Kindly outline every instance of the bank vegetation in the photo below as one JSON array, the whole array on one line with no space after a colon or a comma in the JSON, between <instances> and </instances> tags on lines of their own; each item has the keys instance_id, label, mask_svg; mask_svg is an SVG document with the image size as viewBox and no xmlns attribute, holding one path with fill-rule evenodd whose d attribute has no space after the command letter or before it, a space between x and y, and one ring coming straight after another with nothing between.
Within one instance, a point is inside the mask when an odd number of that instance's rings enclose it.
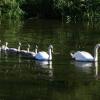
<instances>
[{"instance_id":1,"label":"bank vegetation","mask_svg":"<svg viewBox=\"0 0 100 100\"><path fill-rule=\"evenodd\" d=\"M100 18L100 0L0 0L0 18L4 18L3 17L11 19L30 18L40 18L49 19L47 18L52 19L61 19L62 21L66 21L68 22L74 20L72 21L77 21L77 20L79 21L88 20L92 21Z\"/></svg>"}]
</instances>

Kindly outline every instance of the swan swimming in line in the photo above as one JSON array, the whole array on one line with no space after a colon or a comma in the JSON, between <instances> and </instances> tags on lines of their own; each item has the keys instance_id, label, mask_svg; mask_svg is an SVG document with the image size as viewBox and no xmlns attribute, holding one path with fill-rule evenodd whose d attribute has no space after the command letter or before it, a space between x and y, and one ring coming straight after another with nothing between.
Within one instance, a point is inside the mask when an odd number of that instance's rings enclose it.
<instances>
[{"instance_id":1,"label":"swan swimming in line","mask_svg":"<svg viewBox=\"0 0 100 100\"><path fill-rule=\"evenodd\" d=\"M28 50L21 50L21 42L19 42L18 52L23 55L28 52L26 51Z\"/></svg>"},{"instance_id":2,"label":"swan swimming in line","mask_svg":"<svg viewBox=\"0 0 100 100\"><path fill-rule=\"evenodd\" d=\"M21 53L24 57L33 58L34 58L37 53L38 46L36 44L35 51L36 52L31 52L30 49L30 45L28 43L28 47L27 50L20 50L20 46L19 49L20 55ZM21 42L20 45L21 47Z\"/></svg>"},{"instance_id":3,"label":"swan swimming in line","mask_svg":"<svg viewBox=\"0 0 100 100\"><path fill-rule=\"evenodd\" d=\"M5 42L5 45L2 45L1 48L2 51L5 51L9 49L8 46L8 42Z\"/></svg>"},{"instance_id":4,"label":"swan swimming in line","mask_svg":"<svg viewBox=\"0 0 100 100\"><path fill-rule=\"evenodd\" d=\"M28 43L28 46L26 56L29 58L34 58L37 53L38 46L36 44L35 51L35 52L30 51L30 45Z\"/></svg>"},{"instance_id":5,"label":"swan swimming in line","mask_svg":"<svg viewBox=\"0 0 100 100\"><path fill-rule=\"evenodd\" d=\"M53 46L51 45L49 45L48 49L48 53L44 51L39 52L35 55L35 59L38 60L52 60L52 58Z\"/></svg>"},{"instance_id":6,"label":"swan swimming in line","mask_svg":"<svg viewBox=\"0 0 100 100\"><path fill-rule=\"evenodd\" d=\"M15 48L10 48L6 50L11 53L15 53L19 52L20 46L20 42L17 49Z\"/></svg>"},{"instance_id":7,"label":"swan swimming in line","mask_svg":"<svg viewBox=\"0 0 100 100\"><path fill-rule=\"evenodd\" d=\"M85 51L78 51L74 53L71 53L72 58L76 60L77 61L85 61L89 62L87 61L93 62L94 61L98 61L98 50L100 46L100 44L96 44L96 45L94 49L94 57L89 53Z\"/></svg>"}]
</instances>

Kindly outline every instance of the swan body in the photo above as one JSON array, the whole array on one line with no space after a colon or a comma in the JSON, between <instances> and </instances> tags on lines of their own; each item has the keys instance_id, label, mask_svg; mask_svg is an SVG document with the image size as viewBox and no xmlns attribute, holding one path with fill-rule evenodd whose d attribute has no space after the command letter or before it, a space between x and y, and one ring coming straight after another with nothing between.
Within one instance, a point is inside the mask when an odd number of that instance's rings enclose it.
<instances>
[{"instance_id":1,"label":"swan body","mask_svg":"<svg viewBox=\"0 0 100 100\"><path fill-rule=\"evenodd\" d=\"M72 58L76 60L77 61L85 61L89 62L98 61L98 50L100 46L100 44L97 44L94 49L94 57L89 53L85 51L78 51L74 53L71 53Z\"/></svg>"},{"instance_id":2,"label":"swan body","mask_svg":"<svg viewBox=\"0 0 100 100\"><path fill-rule=\"evenodd\" d=\"M36 54L35 52L27 52L26 55L30 58L34 58Z\"/></svg>"},{"instance_id":3,"label":"swan body","mask_svg":"<svg viewBox=\"0 0 100 100\"><path fill-rule=\"evenodd\" d=\"M94 60L93 56L89 53L84 51L78 51L73 54L71 54L72 58L73 58L77 61L94 61Z\"/></svg>"},{"instance_id":4,"label":"swan body","mask_svg":"<svg viewBox=\"0 0 100 100\"><path fill-rule=\"evenodd\" d=\"M35 57L36 59L41 60L48 60L49 56L47 52L42 51L38 53L37 53Z\"/></svg>"},{"instance_id":5,"label":"swan body","mask_svg":"<svg viewBox=\"0 0 100 100\"><path fill-rule=\"evenodd\" d=\"M9 51L15 51L16 53L17 49L15 48L9 48Z\"/></svg>"},{"instance_id":6,"label":"swan body","mask_svg":"<svg viewBox=\"0 0 100 100\"><path fill-rule=\"evenodd\" d=\"M39 52L35 55L35 59L38 60L52 60L52 56L53 46L51 44L48 48L48 53L44 51Z\"/></svg>"},{"instance_id":7,"label":"swan body","mask_svg":"<svg viewBox=\"0 0 100 100\"><path fill-rule=\"evenodd\" d=\"M27 52L27 50L20 50L20 54L25 55Z\"/></svg>"},{"instance_id":8,"label":"swan body","mask_svg":"<svg viewBox=\"0 0 100 100\"><path fill-rule=\"evenodd\" d=\"M17 53L18 49L14 48L9 48L7 51L11 53Z\"/></svg>"}]
</instances>

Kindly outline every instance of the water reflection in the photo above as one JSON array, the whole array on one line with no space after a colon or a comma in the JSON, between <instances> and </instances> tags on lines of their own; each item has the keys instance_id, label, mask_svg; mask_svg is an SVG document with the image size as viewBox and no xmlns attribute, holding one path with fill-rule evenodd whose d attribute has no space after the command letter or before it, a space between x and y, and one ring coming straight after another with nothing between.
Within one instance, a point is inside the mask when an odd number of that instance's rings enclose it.
<instances>
[{"instance_id":1,"label":"water reflection","mask_svg":"<svg viewBox=\"0 0 100 100\"><path fill-rule=\"evenodd\" d=\"M0 65L0 70L6 70L1 72L3 72L2 76L3 74L5 77L4 81L5 79L9 80L12 79L12 81L17 79L18 80L27 80L27 79L31 81L31 77L32 78L35 80L41 79L50 81L53 80L53 72L52 61L36 61L31 59L27 59L23 58L19 55L11 55L3 53L0 54L2 54L1 57L0 62L1 60ZM2 65L5 64L5 66L3 69ZM13 74L12 75L12 76L9 75Z\"/></svg>"},{"instance_id":2,"label":"water reflection","mask_svg":"<svg viewBox=\"0 0 100 100\"><path fill-rule=\"evenodd\" d=\"M99 76L99 66L94 64L95 63L86 63L74 62L73 61L71 65L69 59L70 59L69 52L72 50L80 50L84 49L92 53L91 51L93 47L96 43L100 42L100 32L99 27L100 25L95 24L96 29L91 26L92 25L86 26L85 22L84 24L78 24L69 23L71 24L61 25L57 20L57 24L56 22L50 20L50 22L46 21L46 23L37 21L27 21L20 25L9 24L5 23L2 22L0 26L0 39L1 39L3 43L7 40L9 42L9 46L12 47L16 48L18 42L22 42L23 46L22 47L24 50L29 42L33 47L37 44L40 48L45 50L46 49L48 44L53 44L55 50L53 51L59 52L59 55L54 55L53 60L53 62L41 62L23 58L21 56L21 58L16 55L9 55L9 53L6 57L5 54L1 53L0 64L0 91L1 97L5 97L2 99L9 100L13 99L20 100L26 99L45 100L50 99L54 100L62 99L63 97L64 100L71 99L73 99L71 100L83 98L84 100L88 100L88 98L92 98L100 95L99 88L100 86L98 81L97 80L100 79ZM95 79L98 84L94 86L94 81ZM30 48L31 51L34 48ZM98 67L94 67L94 66L98 66ZM93 92L91 91L89 90L93 90ZM97 91L98 89L98 93L97 95Z\"/></svg>"},{"instance_id":3,"label":"water reflection","mask_svg":"<svg viewBox=\"0 0 100 100\"><path fill-rule=\"evenodd\" d=\"M75 67L76 67L80 70L84 71L82 72L90 73L91 71L91 67L93 67L93 63L91 62L82 62L74 61L71 63L75 65Z\"/></svg>"},{"instance_id":4,"label":"water reflection","mask_svg":"<svg viewBox=\"0 0 100 100\"><path fill-rule=\"evenodd\" d=\"M70 63L73 64L74 64L76 68L77 68L82 71L88 74L92 73L92 72L94 68L94 77L97 79L99 79L99 73L98 64L100 63L96 62L82 62L74 61Z\"/></svg>"},{"instance_id":5,"label":"water reflection","mask_svg":"<svg viewBox=\"0 0 100 100\"><path fill-rule=\"evenodd\" d=\"M95 62L95 76L97 80L99 79L99 75L98 66L98 62Z\"/></svg>"},{"instance_id":6,"label":"water reflection","mask_svg":"<svg viewBox=\"0 0 100 100\"><path fill-rule=\"evenodd\" d=\"M47 78L50 80L54 79L53 78L53 72L52 61L36 61L38 60L35 61L36 65L36 69L38 70L39 74L38 73L39 76L37 77L43 78L49 77ZM41 77L41 76L42 76L43 77Z\"/></svg>"},{"instance_id":7,"label":"water reflection","mask_svg":"<svg viewBox=\"0 0 100 100\"><path fill-rule=\"evenodd\" d=\"M54 69L52 67L52 61L40 61L36 60L35 63L36 61L36 65L38 65L38 67L50 69Z\"/></svg>"}]
</instances>

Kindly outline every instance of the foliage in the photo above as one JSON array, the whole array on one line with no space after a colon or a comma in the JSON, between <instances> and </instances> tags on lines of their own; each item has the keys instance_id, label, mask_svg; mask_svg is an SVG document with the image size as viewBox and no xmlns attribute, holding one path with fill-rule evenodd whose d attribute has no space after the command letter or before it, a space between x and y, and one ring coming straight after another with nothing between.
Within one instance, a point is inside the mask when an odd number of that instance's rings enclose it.
<instances>
[{"instance_id":1,"label":"foliage","mask_svg":"<svg viewBox=\"0 0 100 100\"><path fill-rule=\"evenodd\" d=\"M23 12L21 8L20 7L24 1L25 0L0 0L0 15L1 17L14 18L19 18L21 14L22 16Z\"/></svg>"},{"instance_id":2,"label":"foliage","mask_svg":"<svg viewBox=\"0 0 100 100\"><path fill-rule=\"evenodd\" d=\"M24 13L24 16L28 17L41 18L59 18L63 20L67 18L67 19L74 20L95 20L95 18L99 18L100 16L100 0L0 0L0 13L1 17L4 16L11 18L20 18Z\"/></svg>"}]
</instances>

